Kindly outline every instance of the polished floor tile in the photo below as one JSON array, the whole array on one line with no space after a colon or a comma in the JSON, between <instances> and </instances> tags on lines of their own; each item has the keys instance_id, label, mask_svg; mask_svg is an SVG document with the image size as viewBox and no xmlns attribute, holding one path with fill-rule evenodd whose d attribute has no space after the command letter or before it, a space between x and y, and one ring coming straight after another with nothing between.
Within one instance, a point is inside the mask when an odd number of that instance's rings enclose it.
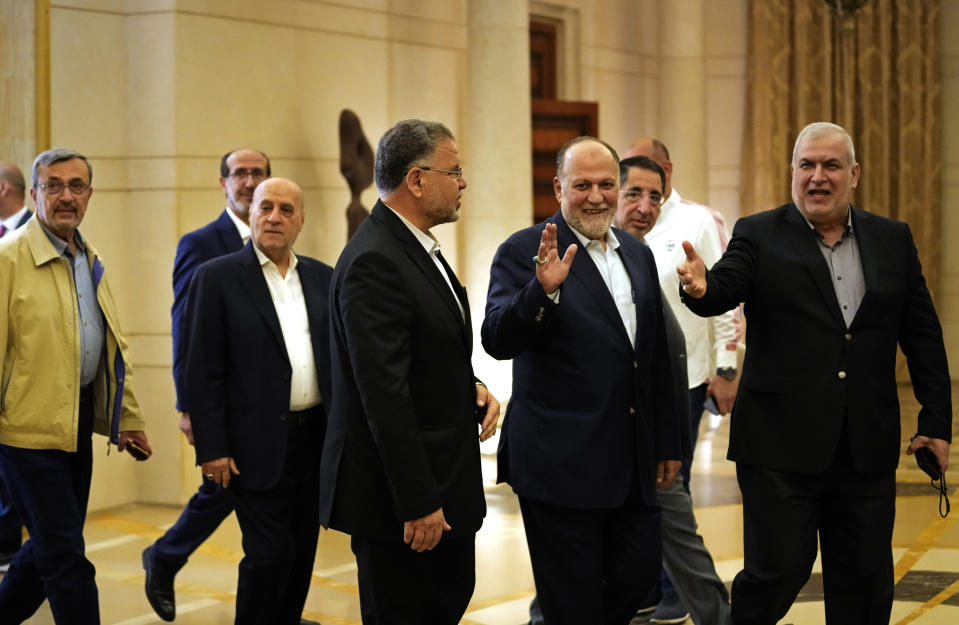
<instances>
[{"instance_id":1,"label":"polished floor tile","mask_svg":"<svg viewBox=\"0 0 959 625\"><path fill-rule=\"evenodd\" d=\"M897 584L891 624L942 625L959 623L959 529L954 514L941 520L937 512L938 496L911 457L903 457L897 476L897 519L893 542ZM477 585L463 625L518 625L527 621L527 608L534 589L517 500L508 487L495 484L495 440L483 445L489 513L476 541ZM110 625L143 625L160 623L144 597L140 552L174 522L180 509L160 506L132 505L91 514L86 525L87 552L96 567L103 623ZM734 466L725 459L728 436L728 419L705 418L693 470L692 491L701 533L714 558L719 575L729 584L742 565L742 534L741 507ZM240 532L232 516L197 552L176 578L178 613L176 623L183 625L215 625L232 623L237 564L241 557ZM311 589L304 615L325 625L352 625L360 623L355 564L347 537L334 531L321 533ZM820 568L817 560L812 577L782 623L820 625L824 623ZM915 426L916 404L908 392L903 392L903 450ZM45 625L54 623L46 605L27 623ZM959 452L953 450L950 464L959 467Z\"/></svg>"}]
</instances>

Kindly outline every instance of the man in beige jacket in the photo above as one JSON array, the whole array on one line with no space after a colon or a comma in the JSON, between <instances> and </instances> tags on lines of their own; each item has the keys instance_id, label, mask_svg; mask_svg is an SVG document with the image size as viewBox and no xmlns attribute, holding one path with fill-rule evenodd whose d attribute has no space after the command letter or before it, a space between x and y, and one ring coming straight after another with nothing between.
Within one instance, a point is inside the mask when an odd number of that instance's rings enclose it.
<instances>
[{"instance_id":1,"label":"man in beige jacket","mask_svg":"<svg viewBox=\"0 0 959 625\"><path fill-rule=\"evenodd\" d=\"M98 253L78 231L91 195L92 170L85 156L71 150L55 149L40 154L33 163L31 194L37 211L17 235L0 241L0 352L3 366L0 381L0 470L12 500L29 531L30 539L23 545L0 584L0 612L4 623L22 623L47 599L56 624L99 624L98 598L93 565L86 559L82 535L92 471L92 432L108 435L111 442L142 460L151 454L138 404L132 392L130 367L124 357L126 346L117 323L117 312Z\"/></svg>"}]
</instances>

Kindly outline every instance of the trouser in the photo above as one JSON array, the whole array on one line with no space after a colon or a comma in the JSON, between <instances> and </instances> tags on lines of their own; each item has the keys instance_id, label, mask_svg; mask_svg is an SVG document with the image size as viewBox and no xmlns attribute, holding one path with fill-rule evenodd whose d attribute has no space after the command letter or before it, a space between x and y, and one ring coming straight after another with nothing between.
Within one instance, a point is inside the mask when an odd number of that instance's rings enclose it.
<instances>
[{"instance_id":1,"label":"trouser","mask_svg":"<svg viewBox=\"0 0 959 625\"><path fill-rule=\"evenodd\" d=\"M24 449L0 444L0 469L12 501L29 531L29 538L17 553L0 585L0 625L21 623L35 613L46 597L55 620L58 625L91 625L99 623L98 595L94 567L85 556L83 533L92 469L92 447L91 438L93 417L92 398L88 392L80 392L77 452Z\"/></svg>"},{"instance_id":2,"label":"trouser","mask_svg":"<svg viewBox=\"0 0 959 625\"><path fill-rule=\"evenodd\" d=\"M218 484L204 477L199 489L190 499L175 524L153 544L152 555L174 574L187 562L190 556L219 526L224 519L232 513L234 508L233 493L231 489L224 489Z\"/></svg>"},{"instance_id":3,"label":"trouser","mask_svg":"<svg viewBox=\"0 0 959 625\"><path fill-rule=\"evenodd\" d=\"M287 419L289 429L285 463L279 483L269 491L258 491L232 487L237 517L241 531L244 556L239 565L235 625L295 625L299 623L309 589L319 532L319 458L317 441L322 441L325 427L321 405L311 409L314 416L308 420Z\"/></svg>"}]
</instances>

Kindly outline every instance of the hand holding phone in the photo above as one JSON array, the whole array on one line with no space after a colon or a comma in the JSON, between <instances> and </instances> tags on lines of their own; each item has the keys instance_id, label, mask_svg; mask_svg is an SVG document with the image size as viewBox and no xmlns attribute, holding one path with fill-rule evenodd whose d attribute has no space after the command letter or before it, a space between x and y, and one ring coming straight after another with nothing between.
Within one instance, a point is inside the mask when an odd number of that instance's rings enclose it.
<instances>
[{"instance_id":1,"label":"hand holding phone","mask_svg":"<svg viewBox=\"0 0 959 625\"><path fill-rule=\"evenodd\" d=\"M125 446L125 450L138 461L145 461L150 457L151 453L134 440L128 440Z\"/></svg>"}]
</instances>

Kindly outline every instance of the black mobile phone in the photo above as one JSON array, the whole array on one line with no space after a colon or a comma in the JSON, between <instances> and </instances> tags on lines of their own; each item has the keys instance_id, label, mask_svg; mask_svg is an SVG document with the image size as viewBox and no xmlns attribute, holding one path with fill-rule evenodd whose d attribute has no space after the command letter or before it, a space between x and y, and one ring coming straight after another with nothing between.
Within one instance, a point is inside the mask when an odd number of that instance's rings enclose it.
<instances>
[{"instance_id":1,"label":"black mobile phone","mask_svg":"<svg viewBox=\"0 0 959 625\"><path fill-rule=\"evenodd\" d=\"M141 461L147 460L151 455L135 441L129 440L126 444L125 448L136 460Z\"/></svg>"},{"instance_id":2,"label":"black mobile phone","mask_svg":"<svg viewBox=\"0 0 959 625\"><path fill-rule=\"evenodd\" d=\"M703 405L704 409L712 414L716 415L720 415L722 414L719 409L716 401L714 396L708 396L705 401Z\"/></svg>"}]
</instances>

